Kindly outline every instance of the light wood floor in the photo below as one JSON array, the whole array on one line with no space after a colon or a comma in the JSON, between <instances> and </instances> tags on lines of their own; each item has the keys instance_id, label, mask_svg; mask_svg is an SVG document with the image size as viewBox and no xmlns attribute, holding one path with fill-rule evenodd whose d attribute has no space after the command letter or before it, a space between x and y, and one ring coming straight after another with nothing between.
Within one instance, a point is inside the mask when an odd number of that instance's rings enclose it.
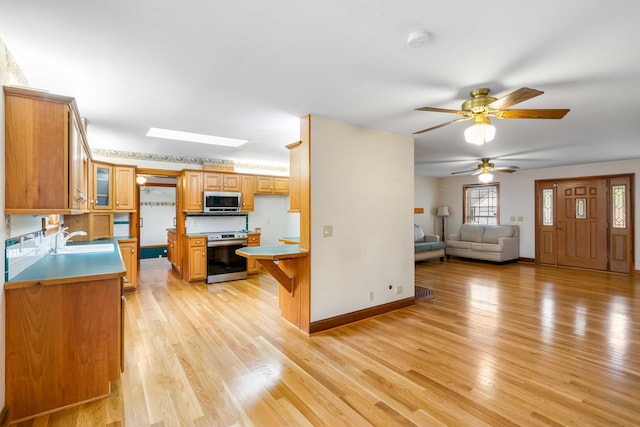
<instances>
[{"instance_id":1,"label":"light wood floor","mask_svg":"<svg viewBox=\"0 0 640 427\"><path fill-rule=\"evenodd\" d=\"M128 295L126 310L126 369L111 398L38 419L22 425L55 426L125 425L130 426L426 426L449 425L475 426L542 425L638 425L640 421L640 280L628 276L535 266L524 263L499 266L453 260L419 263L416 267L416 284L434 289L434 298L395 312L308 337L279 318L276 283L267 275L223 284L189 286L175 279L164 259L141 261L138 292Z\"/></svg>"}]
</instances>

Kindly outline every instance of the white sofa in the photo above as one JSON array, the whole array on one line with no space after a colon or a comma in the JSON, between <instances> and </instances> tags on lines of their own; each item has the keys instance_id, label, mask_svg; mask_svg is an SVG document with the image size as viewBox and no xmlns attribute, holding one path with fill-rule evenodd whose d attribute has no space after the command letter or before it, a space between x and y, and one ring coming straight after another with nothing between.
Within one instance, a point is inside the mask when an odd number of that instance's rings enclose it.
<instances>
[{"instance_id":1,"label":"white sofa","mask_svg":"<svg viewBox=\"0 0 640 427\"><path fill-rule=\"evenodd\" d=\"M495 225L463 224L458 234L451 234L446 242L446 255L490 261L499 262L511 261L519 259L519 225Z\"/></svg>"},{"instance_id":2,"label":"white sofa","mask_svg":"<svg viewBox=\"0 0 640 427\"><path fill-rule=\"evenodd\" d=\"M435 258L445 259L445 244L440 241L440 235L424 234L423 229L419 226L414 224L414 262L422 261Z\"/></svg>"}]
</instances>

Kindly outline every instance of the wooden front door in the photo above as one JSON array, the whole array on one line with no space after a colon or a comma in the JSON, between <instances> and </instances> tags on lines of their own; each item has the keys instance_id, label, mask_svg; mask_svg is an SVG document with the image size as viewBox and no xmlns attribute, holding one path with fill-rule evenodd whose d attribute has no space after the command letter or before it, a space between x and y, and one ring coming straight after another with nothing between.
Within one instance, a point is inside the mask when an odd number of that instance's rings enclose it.
<instances>
[{"instance_id":1,"label":"wooden front door","mask_svg":"<svg viewBox=\"0 0 640 427\"><path fill-rule=\"evenodd\" d=\"M625 273L630 273L633 269L633 221L631 208L633 204L633 175L618 175L558 180L536 181L536 263L584 268Z\"/></svg>"},{"instance_id":2,"label":"wooden front door","mask_svg":"<svg viewBox=\"0 0 640 427\"><path fill-rule=\"evenodd\" d=\"M557 189L557 264L561 266L577 267L601 270L607 270L608 266L607 259L607 179L586 179L579 181L571 181L559 183Z\"/></svg>"}]
</instances>

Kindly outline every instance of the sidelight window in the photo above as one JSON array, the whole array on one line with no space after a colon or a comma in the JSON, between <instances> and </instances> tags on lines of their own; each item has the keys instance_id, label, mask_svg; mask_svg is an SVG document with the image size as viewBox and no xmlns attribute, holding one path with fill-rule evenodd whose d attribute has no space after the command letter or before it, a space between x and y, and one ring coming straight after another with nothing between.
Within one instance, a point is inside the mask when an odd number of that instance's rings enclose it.
<instances>
[{"instance_id":1,"label":"sidelight window","mask_svg":"<svg viewBox=\"0 0 640 427\"><path fill-rule=\"evenodd\" d=\"M626 228L626 185L613 185L612 188L612 201L613 213L612 228Z\"/></svg>"},{"instance_id":2,"label":"sidelight window","mask_svg":"<svg viewBox=\"0 0 640 427\"><path fill-rule=\"evenodd\" d=\"M553 217L554 212L553 211L554 206L553 203L553 189L543 189L542 194L542 203L543 225L546 226L553 226L554 222Z\"/></svg>"}]
</instances>

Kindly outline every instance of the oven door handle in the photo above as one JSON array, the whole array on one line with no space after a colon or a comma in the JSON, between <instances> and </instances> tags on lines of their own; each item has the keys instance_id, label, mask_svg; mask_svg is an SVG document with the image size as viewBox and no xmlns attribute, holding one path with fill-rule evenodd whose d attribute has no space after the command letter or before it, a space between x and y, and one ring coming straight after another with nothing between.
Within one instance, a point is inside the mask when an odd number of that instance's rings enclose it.
<instances>
[{"instance_id":1,"label":"oven door handle","mask_svg":"<svg viewBox=\"0 0 640 427\"><path fill-rule=\"evenodd\" d=\"M208 241L207 246L210 247L230 246L235 245L241 245L246 246L247 244L247 240L245 239L237 239L233 240L230 240Z\"/></svg>"}]
</instances>

